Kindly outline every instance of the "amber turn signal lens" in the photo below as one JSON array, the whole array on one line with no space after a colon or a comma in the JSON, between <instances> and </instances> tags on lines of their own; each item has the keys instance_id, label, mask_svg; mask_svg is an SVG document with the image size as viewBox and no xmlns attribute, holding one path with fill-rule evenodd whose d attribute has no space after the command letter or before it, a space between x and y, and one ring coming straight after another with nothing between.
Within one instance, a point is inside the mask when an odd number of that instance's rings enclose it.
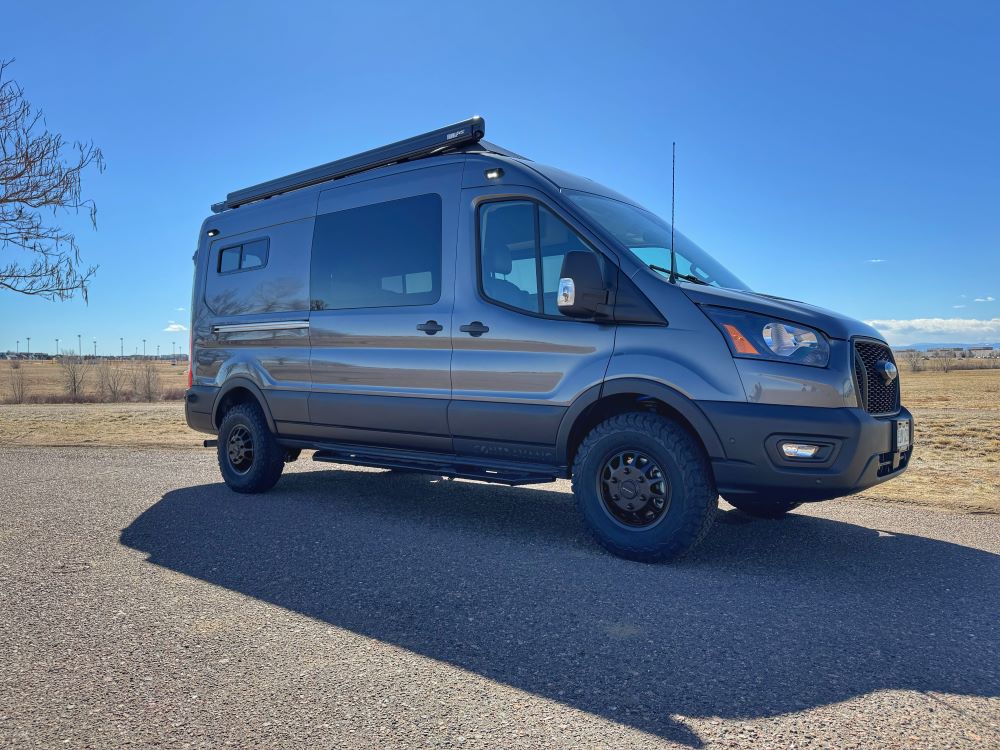
<instances>
[{"instance_id":1,"label":"amber turn signal lens","mask_svg":"<svg viewBox=\"0 0 1000 750\"><path fill-rule=\"evenodd\" d=\"M758 350L754 346L739 330L736 326L730 323L724 323L723 326L730 338L737 352L743 354L759 354Z\"/></svg>"}]
</instances>

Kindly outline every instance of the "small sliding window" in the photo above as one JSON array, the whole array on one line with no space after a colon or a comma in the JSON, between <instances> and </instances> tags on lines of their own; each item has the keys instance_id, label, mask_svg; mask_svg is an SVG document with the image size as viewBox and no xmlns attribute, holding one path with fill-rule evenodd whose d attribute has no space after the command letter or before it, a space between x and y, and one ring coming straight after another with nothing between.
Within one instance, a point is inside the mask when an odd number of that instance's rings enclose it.
<instances>
[{"instance_id":1,"label":"small sliding window","mask_svg":"<svg viewBox=\"0 0 1000 750\"><path fill-rule=\"evenodd\" d=\"M238 245L225 247L219 250L217 268L218 273L223 274L262 268L266 265L268 254L268 239L258 239Z\"/></svg>"}]
</instances>

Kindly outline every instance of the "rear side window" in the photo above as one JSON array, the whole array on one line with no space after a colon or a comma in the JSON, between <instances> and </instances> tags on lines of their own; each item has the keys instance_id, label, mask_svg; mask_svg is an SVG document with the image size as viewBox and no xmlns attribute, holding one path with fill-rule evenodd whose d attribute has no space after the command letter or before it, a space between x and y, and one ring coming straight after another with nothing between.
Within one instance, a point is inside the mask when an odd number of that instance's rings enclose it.
<instances>
[{"instance_id":1,"label":"rear side window","mask_svg":"<svg viewBox=\"0 0 1000 750\"><path fill-rule=\"evenodd\" d=\"M239 245L222 248L219 252L218 261L218 273L226 273L263 267L267 262L268 244L268 239L258 239Z\"/></svg>"},{"instance_id":2,"label":"rear side window","mask_svg":"<svg viewBox=\"0 0 1000 750\"><path fill-rule=\"evenodd\" d=\"M258 240L243 245L241 269L257 268L265 265L267 257L267 251L268 249L266 240Z\"/></svg>"},{"instance_id":3,"label":"rear side window","mask_svg":"<svg viewBox=\"0 0 1000 750\"><path fill-rule=\"evenodd\" d=\"M481 206L479 214L480 274L482 291L486 297L503 305L532 313L562 317L557 305L556 297L564 256L571 251L593 252L603 267L602 258L563 221L546 208L532 201L512 201L488 202Z\"/></svg>"},{"instance_id":4,"label":"rear side window","mask_svg":"<svg viewBox=\"0 0 1000 750\"><path fill-rule=\"evenodd\" d=\"M406 306L432 304L440 300L442 253L442 203L438 194L427 194L320 215L316 218L311 265L311 306L313 310Z\"/></svg>"},{"instance_id":5,"label":"rear side window","mask_svg":"<svg viewBox=\"0 0 1000 750\"><path fill-rule=\"evenodd\" d=\"M221 273L226 273L238 270L240 269L241 246L235 246L221 250L219 256L219 264L218 271Z\"/></svg>"}]
</instances>

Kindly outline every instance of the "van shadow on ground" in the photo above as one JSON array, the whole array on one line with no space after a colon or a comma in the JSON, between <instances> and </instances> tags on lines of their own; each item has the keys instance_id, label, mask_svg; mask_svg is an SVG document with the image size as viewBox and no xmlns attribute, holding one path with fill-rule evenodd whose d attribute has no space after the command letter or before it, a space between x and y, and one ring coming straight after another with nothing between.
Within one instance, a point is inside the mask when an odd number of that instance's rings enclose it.
<instances>
[{"instance_id":1,"label":"van shadow on ground","mask_svg":"<svg viewBox=\"0 0 1000 750\"><path fill-rule=\"evenodd\" d=\"M949 543L800 515L781 522L752 520L737 511L722 512L707 542L691 559L673 566L650 566L609 557L588 539L568 494L360 471L319 471L288 474L268 496L237 496L218 483L171 491L122 532L121 543L146 553L153 563L466 669L515 687L693 747L702 743L676 716L767 717L837 702L881 689L902 689L997 697L999 693L997 604L1000 599L1000 556Z\"/></svg>"}]
</instances>

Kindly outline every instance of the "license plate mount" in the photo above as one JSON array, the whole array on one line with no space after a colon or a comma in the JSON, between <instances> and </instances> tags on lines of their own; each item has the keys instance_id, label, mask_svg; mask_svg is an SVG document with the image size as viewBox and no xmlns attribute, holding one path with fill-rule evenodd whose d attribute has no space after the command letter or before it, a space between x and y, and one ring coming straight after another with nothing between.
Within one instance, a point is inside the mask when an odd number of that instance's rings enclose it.
<instances>
[{"instance_id":1,"label":"license plate mount","mask_svg":"<svg viewBox=\"0 0 1000 750\"><path fill-rule=\"evenodd\" d=\"M905 419L895 421L896 434L895 439L895 448L896 452L902 452L909 449L911 441L911 420Z\"/></svg>"}]
</instances>

